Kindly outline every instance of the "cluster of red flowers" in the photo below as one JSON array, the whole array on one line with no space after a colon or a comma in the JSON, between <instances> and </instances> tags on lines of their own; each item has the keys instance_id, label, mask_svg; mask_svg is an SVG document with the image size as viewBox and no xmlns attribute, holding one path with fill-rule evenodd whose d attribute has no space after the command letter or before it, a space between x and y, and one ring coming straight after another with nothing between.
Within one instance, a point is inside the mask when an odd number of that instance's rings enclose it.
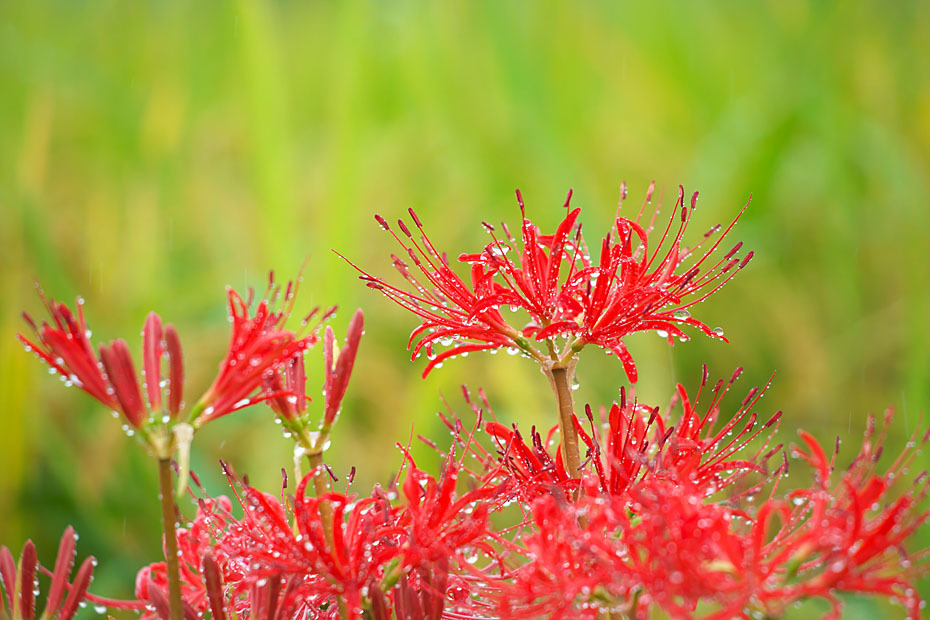
<instances>
[{"instance_id":1,"label":"cluster of red flowers","mask_svg":"<svg viewBox=\"0 0 930 620\"><path fill-rule=\"evenodd\" d=\"M737 259L742 243L737 243L721 258L714 255L740 216L723 231L716 225L693 247L682 246L684 234L697 203L697 191L690 198L690 208L685 203L685 191L680 186L676 206L657 243L651 246L649 241L660 207L655 208L648 223L640 222L654 192L653 183L635 219L619 216L627 190L622 186L620 203L612 230L602 239L599 261L592 260L578 220L580 208L570 209L571 191L565 202L566 216L552 235L544 235L526 216L522 196L516 192L522 216L521 248L505 223L501 225L503 236L499 238L492 225L484 223L493 240L478 254L461 254L458 260L471 265L471 287L453 271L445 254L438 251L423 231L422 224L413 209L408 212L422 236L418 241L403 220L396 222L404 237L391 230L385 218L375 216L379 224L393 235L422 277L416 276L403 259L393 255L395 267L414 290L399 288L360 269L364 281L419 317L422 322L410 337L414 358L424 351L429 359L424 376L447 358L480 350L514 347L539 360L546 357L533 343L544 343L551 353L564 343L560 356L572 355L591 343L619 356L632 383L637 380L637 371L623 338L638 331L653 330L687 341L688 337L679 326L692 326L710 336L723 339L723 333L692 317L688 309L718 290L752 259L752 251ZM501 307L526 310L530 320L522 327L513 327L501 314ZM436 343L449 347L439 354L432 351Z\"/></svg>"},{"instance_id":2,"label":"cluster of red flowers","mask_svg":"<svg viewBox=\"0 0 930 620\"><path fill-rule=\"evenodd\" d=\"M735 225L716 227L690 248L682 244L696 201L680 188L674 213L651 244L658 209L642 223L652 186L636 218L617 216L594 261L580 232L579 211L565 203L566 216L552 235L544 234L524 216L519 243L505 226L480 253L459 256L471 268L471 285L458 276L410 211L418 236L401 220L395 237L407 256L393 261L410 287L404 289L362 272L366 283L421 318L409 341L415 357L423 351L429 359L424 375L453 355L512 347L542 364L558 399L559 426L525 432L496 418L484 393L463 395L475 419L469 424L450 411L439 415L454 436L437 477L418 467L407 448L398 444L402 468L390 485L361 494L336 491L323 457L354 366L363 328L361 311L352 318L341 350L330 327L324 332L324 400L317 423L309 416L304 351L317 341L323 317L301 336L284 328L296 291L272 284L256 306L229 290L232 339L216 380L185 418L192 431L212 419L258 402L267 402L310 461L311 471L276 496L252 487L223 464L236 499L201 497L195 519L165 539L167 561L154 563L137 574L136 601L117 603L86 594L91 568L87 561L68 584L75 536L66 532L52 578L46 618L71 619L81 599L138 610L148 618L287 620L391 620L578 618L601 620L776 618L797 602L820 597L830 605L826 618L840 618L843 592L879 596L903 605L908 618L919 619L923 605L914 582L926 572L928 551L912 549L913 533L929 519L927 472L909 476L917 455L930 436L915 434L905 451L886 467L881 460L890 411L878 431L870 418L861 448L846 468L838 467L840 440L831 454L803 430L795 446L778 443L781 412L761 417L757 407L768 386L750 389L728 416L724 400L743 371L711 384L706 366L694 392L678 384L666 408L639 403L633 387L622 386L618 402L576 415L569 386L580 350L591 344L618 356L632 385L638 373L623 340L634 332L652 330L671 340L687 338L683 325L721 339L723 333L690 316L689 308L717 290L749 262L752 252L737 258L741 243L717 257L718 246ZM177 333L152 313L143 330L144 391L122 340L93 352L80 305L76 318L64 304L47 302L53 324L33 325L37 337L22 341L62 376L123 416L163 461L161 432L179 425L183 369ZM17 567L8 549L0 549L0 580L7 594L0 618L35 618L31 584L38 565L30 542ZM782 491L791 461L806 468L809 486ZM524 311L526 321L515 327L500 313L503 307ZM167 394L162 394L162 359L168 367Z\"/></svg>"}]
</instances>

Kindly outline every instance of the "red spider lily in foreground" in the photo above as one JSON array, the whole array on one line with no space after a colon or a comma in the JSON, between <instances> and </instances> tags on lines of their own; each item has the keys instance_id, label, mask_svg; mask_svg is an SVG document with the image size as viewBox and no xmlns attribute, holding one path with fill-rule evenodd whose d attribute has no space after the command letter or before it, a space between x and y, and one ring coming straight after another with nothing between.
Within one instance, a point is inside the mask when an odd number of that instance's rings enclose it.
<instances>
[{"instance_id":1,"label":"red spider lily in foreground","mask_svg":"<svg viewBox=\"0 0 930 620\"><path fill-rule=\"evenodd\" d=\"M650 618L655 607L676 619L779 617L796 601L824 597L833 607L827 618L841 617L840 592L880 595L905 606L909 618L919 619L923 605L916 588L916 579L927 571L928 550L908 551L912 534L930 518L927 506L928 475L922 471L900 495L892 487L914 463L916 440L882 473L877 472L885 433L876 438L871 418L861 448L849 467L833 482L838 451L829 460L816 439L802 431L804 445L791 451L814 471L814 483L808 488L776 494L787 460L770 473L765 463L780 450L755 439L760 432L773 429L779 415L759 425L747 413L761 392L752 389L734 418L720 429L709 428L696 443L676 438L677 430L718 415L719 382L706 415L696 416L682 388L678 388L684 410L675 427L657 409L612 407L630 414L626 427L613 423L604 429L608 445L626 445L620 453L604 460L596 434L588 437L589 453L582 482L585 492L574 501L560 474L528 475L540 463L551 459L538 442L531 450L514 431L499 448L501 463L510 473L515 495L526 498L532 512L517 554L527 559L509 579L493 584L503 618L586 617ZM497 442L505 435L493 423L489 429ZM919 443L927 444L929 430ZM745 427L737 421L750 417Z\"/></svg>"},{"instance_id":2,"label":"red spider lily in foreground","mask_svg":"<svg viewBox=\"0 0 930 620\"><path fill-rule=\"evenodd\" d=\"M443 611L457 608L446 599L449 589L460 610L467 610L470 604L463 596L483 573L470 565L465 555L475 548L496 555L488 521L490 499L501 489L488 485L459 496L455 488L461 465L450 455L438 481L410 463L403 502L396 504L378 487L370 498L359 499L332 491L315 498L307 494L312 474L303 477L291 504L241 483L230 473L231 483L241 488L240 501L246 514L239 520L232 516L229 502L224 498L202 502L191 528L177 530L182 560L182 586L186 607L196 614L210 610L215 618L248 613L268 593L261 589L272 583L277 618L357 618L366 613L379 620L388 620L393 614L413 620L439 619ZM167 585L164 563L156 563L139 572L136 595L153 609L146 616L161 616ZM333 509L333 522L328 522L320 508L325 503Z\"/></svg>"},{"instance_id":3,"label":"red spider lily in foreground","mask_svg":"<svg viewBox=\"0 0 930 620\"><path fill-rule=\"evenodd\" d=\"M545 444L535 429L531 432L532 446L528 446L516 426L511 430L496 422L487 423L485 429L494 439L503 466L508 470L521 497L533 499L548 486L547 495L554 485L564 491L573 491L579 483L585 484L589 495L621 495L648 476L672 477L688 481L709 496L723 489L732 488L743 478L751 474L768 475L770 458L781 451L782 445L771 446L781 415L780 411L761 422L752 410L769 386L751 389L731 418L718 429L721 400L742 372L740 367L728 381L719 380L710 391L710 402L701 414L699 406L701 396L707 388L708 373L705 366L700 385L693 403L680 383L665 415L657 408L626 400L626 390L622 387L620 404L614 403L607 412L601 411L602 420L597 425L591 407L586 407L588 430L576 416L573 421L586 450L584 470L590 477L571 478L566 473L560 449L552 456L544 446L551 444L551 431ZM680 403L683 412L672 425L671 410Z\"/></svg>"},{"instance_id":4,"label":"red spider lily in foreground","mask_svg":"<svg viewBox=\"0 0 930 620\"><path fill-rule=\"evenodd\" d=\"M788 462L768 442L780 416L754 423L753 409L762 390L750 390L731 420L719 421L721 397L733 382L717 382L703 408L680 388L673 401L683 409L678 416L630 402L615 407L628 422L609 424L588 436L591 448L582 473L583 492L575 500L562 475L530 467L557 461L539 441L530 449L516 432L506 435L496 421L485 425L499 454L496 460L453 420L456 437L438 481L411 463L400 495L378 490L361 501L337 492L310 498L306 476L293 499L281 499L244 485L240 497L246 515L234 519L226 500L204 502L191 528L179 532L186 600L192 612L212 610L215 617L241 617L272 599L276 615L261 618L408 618L418 620L446 618L651 618L657 610L675 619L780 617L796 601L824 597L833 607L827 618L839 618L841 592L879 595L905 604L909 618L918 619L922 605L913 581L925 570L926 551L908 552L909 538L928 519L926 473L900 495L891 486L913 463L915 448L909 448L882 473L877 470L883 439L870 423L860 453L835 481L834 462L807 433L792 451L815 475L810 488L777 493ZM164 568L156 565L140 573L140 596L158 609L164 590ZM319 507L327 502L334 507L334 521L327 523ZM487 470L472 472L463 465L474 456ZM464 474L471 492L455 491ZM766 465L776 453L781 457L773 471ZM620 451L596 450L601 446L624 446ZM465 458L455 456L455 443L463 447ZM701 432L677 430L700 426Z\"/></svg>"},{"instance_id":5,"label":"red spider lily in foreground","mask_svg":"<svg viewBox=\"0 0 930 620\"><path fill-rule=\"evenodd\" d=\"M493 239L480 253L460 255L459 260L471 265L471 285L454 273L445 254L440 252L427 237L414 210L408 211L420 234L418 239L401 219L396 223L402 234L395 233L381 216L375 216L381 226L391 232L407 256L393 258L395 266L411 288L398 288L361 270L363 281L422 319L410 339L415 359L424 349L429 359L424 376L447 358L476 351L516 347L537 360L566 360L588 344L600 346L620 358L632 383L637 380L637 370L623 340L628 334L653 329L668 337L689 338L679 326L692 326L710 336L723 338L721 329L714 330L691 316L688 309L717 291L751 260L752 252L736 259L741 242L723 256L715 259L716 251L737 220L733 221L713 242L709 240L721 227L710 230L702 241L689 249L681 244L697 200L697 191L691 196L690 209L685 203L684 190L680 186L676 206L658 241L653 246L649 238L659 211L658 207L647 224L640 221L654 191L653 183L635 220L617 215L612 230L602 240L599 261L592 261L580 229L579 208L570 209L571 191L565 203L566 216L553 235L545 235L526 217L522 196L516 192L522 216L520 249L505 223L500 237L491 225L485 224ZM512 325L500 314L503 307L525 310L531 320L520 328ZM432 351L437 343L450 347L439 354ZM532 341L545 342L545 351L538 350ZM415 275L407 262L408 258L422 275ZM621 206L627 191L621 187Z\"/></svg>"}]
</instances>

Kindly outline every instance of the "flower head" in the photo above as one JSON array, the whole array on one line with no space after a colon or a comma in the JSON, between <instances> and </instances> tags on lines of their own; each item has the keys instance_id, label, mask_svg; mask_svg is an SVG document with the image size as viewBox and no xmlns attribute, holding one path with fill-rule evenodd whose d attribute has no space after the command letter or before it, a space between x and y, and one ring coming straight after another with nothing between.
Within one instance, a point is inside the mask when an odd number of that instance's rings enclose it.
<instances>
[{"instance_id":1,"label":"flower head","mask_svg":"<svg viewBox=\"0 0 930 620\"><path fill-rule=\"evenodd\" d=\"M319 316L320 308L315 308L302 320L302 328L307 329L307 333L300 335L284 328L295 303L297 286L289 281L284 290L275 283L272 271L267 289L251 314L254 296L251 289L246 300L231 288L227 289L229 316L232 327L230 342L226 355L212 384L195 406L192 415L194 427L198 427L219 417L268 399L271 393L263 389L266 377L277 372L319 340L318 334L321 324L335 312L335 307L326 310L310 328L311 322Z\"/></svg>"},{"instance_id":2,"label":"flower head","mask_svg":"<svg viewBox=\"0 0 930 620\"><path fill-rule=\"evenodd\" d=\"M621 217L619 208L611 231L603 238L596 263L589 255L578 220L581 209L570 209L571 191L565 203L566 215L553 234L545 235L526 216L521 194L516 192L523 217L519 242L504 224L500 236L490 224L484 224L493 239L480 253L459 255L459 261L471 265L470 284L458 276L424 232L420 220L411 208L410 215L420 235L415 235L401 219L397 221L398 235L382 217L375 217L384 229L389 230L404 250L402 257L394 256L394 265L409 285L402 289L359 269L367 284L422 319L410 338L413 358L425 351L429 359L424 375L448 358L474 351L513 347L538 360L568 358L590 343L619 356L632 383L637 380L637 371L623 338L638 331L654 330L669 338L688 339L681 326L690 326L712 337L724 339L721 332L690 316L689 309L716 291L749 262L752 252L739 259L740 242L722 257L715 257L720 244L736 223L736 219L715 239L711 238L722 229L716 225L694 247L683 246L683 237L697 202L696 191L686 206L684 190L680 186L675 209L657 242L650 240L659 208L647 224L640 221L655 188L653 183L636 218ZM525 311L529 319L524 325L513 325L500 313L503 307ZM438 343L448 348L437 354L433 349ZM621 205L627 191L621 187Z\"/></svg>"},{"instance_id":3,"label":"flower head","mask_svg":"<svg viewBox=\"0 0 930 620\"><path fill-rule=\"evenodd\" d=\"M771 613L778 614L794 601L812 597L824 598L831 603L832 611L827 617L835 620L841 616L842 604L835 592L848 592L882 596L902 604L912 620L922 617L923 603L915 585L916 577L927 572L928 550L910 551L914 533L930 519L927 503L930 480L925 470L910 479L907 475L919 453L918 446L925 447L930 437L930 429L922 435L915 432L904 451L882 472L878 466L884 451L884 439L894 413L888 409L878 435L874 417L869 418L860 450L849 466L838 473L836 466L840 445L838 438L832 458L809 433L798 431L804 446L794 446L793 453L813 469L814 481L809 488L790 491L784 501L771 501L761 508L755 520L753 562L742 569L763 584L756 595L762 607Z\"/></svg>"},{"instance_id":4,"label":"flower head","mask_svg":"<svg viewBox=\"0 0 930 620\"><path fill-rule=\"evenodd\" d=\"M145 431L148 424L159 423L165 412L171 420L176 417L180 409L183 387L183 364L180 344L176 330L170 324L163 328L161 319L156 313L149 313L143 329L143 361L145 390L147 402L144 398L127 343L122 338L99 347L99 358L90 341L91 333L86 324L83 312L84 299L78 299L76 316L65 304L43 297L52 322L44 322L39 327L27 313L23 316L36 335L32 340L20 333L19 337L25 346L49 365L51 371L60 375L66 384L77 386L95 398L105 406L119 411L133 429ZM162 361L166 357L169 371L166 383L162 382ZM163 400L163 390L167 390L167 398Z\"/></svg>"}]
</instances>

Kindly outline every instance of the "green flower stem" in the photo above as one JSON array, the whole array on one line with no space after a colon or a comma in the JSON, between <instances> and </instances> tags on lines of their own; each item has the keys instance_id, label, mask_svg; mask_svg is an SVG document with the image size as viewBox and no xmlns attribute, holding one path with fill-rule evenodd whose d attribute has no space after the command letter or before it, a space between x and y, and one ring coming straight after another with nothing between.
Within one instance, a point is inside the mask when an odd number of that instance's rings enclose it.
<instances>
[{"instance_id":1,"label":"green flower stem","mask_svg":"<svg viewBox=\"0 0 930 620\"><path fill-rule=\"evenodd\" d=\"M169 591L169 598L170 620L183 620L183 612L180 583L179 560L178 556L179 552L176 535L175 500L174 498L170 458L158 458L160 491L167 572Z\"/></svg>"}]
</instances>

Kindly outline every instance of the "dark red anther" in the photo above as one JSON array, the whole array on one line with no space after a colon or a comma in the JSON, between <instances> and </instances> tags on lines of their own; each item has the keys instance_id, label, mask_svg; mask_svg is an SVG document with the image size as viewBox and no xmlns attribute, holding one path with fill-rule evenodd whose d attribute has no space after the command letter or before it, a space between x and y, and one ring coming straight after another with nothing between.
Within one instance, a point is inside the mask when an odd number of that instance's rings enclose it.
<instances>
[{"instance_id":1,"label":"dark red anther","mask_svg":"<svg viewBox=\"0 0 930 620\"><path fill-rule=\"evenodd\" d=\"M651 426L659 414L660 408L657 406L652 409L647 425L647 427Z\"/></svg>"},{"instance_id":2,"label":"dark red anther","mask_svg":"<svg viewBox=\"0 0 930 620\"><path fill-rule=\"evenodd\" d=\"M739 263L739 259L735 258L733 259L732 259L722 268L721 272L724 273L728 272L728 271L734 267Z\"/></svg>"},{"instance_id":3,"label":"dark red anther","mask_svg":"<svg viewBox=\"0 0 930 620\"><path fill-rule=\"evenodd\" d=\"M27 323L34 331L38 331L36 324L29 314L25 312L22 312L22 317Z\"/></svg>"},{"instance_id":4,"label":"dark red anther","mask_svg":"<svg viewBox=\"0 0 930 620\"><path fill-rule=\"evenodd\" d=\"M733 257L739 250L742 246L744 242L740 241L724 256L724 259L729 259Z\"/></svg>"},{"instance_id":5,"label":"dark red anther","mask_svg":"<svg viewBox=\"0 0 930 620\"><path fill-rule=\"evenodd\" d=\"M665 444L674 432L676 427L672 425L661 438L657 444L660 450Z\"/></svg>"},{"instance_id":6,"label":"dark red anther","mask_svg":"<svg viewBox=\"0 0 930 620\"><path fill-rule=\"evenodd\" d=\"M764 424L762 428L765 429L771 426L780 420L782 416L783 412L779 410Z\"/></svg>"}]
</instances>

